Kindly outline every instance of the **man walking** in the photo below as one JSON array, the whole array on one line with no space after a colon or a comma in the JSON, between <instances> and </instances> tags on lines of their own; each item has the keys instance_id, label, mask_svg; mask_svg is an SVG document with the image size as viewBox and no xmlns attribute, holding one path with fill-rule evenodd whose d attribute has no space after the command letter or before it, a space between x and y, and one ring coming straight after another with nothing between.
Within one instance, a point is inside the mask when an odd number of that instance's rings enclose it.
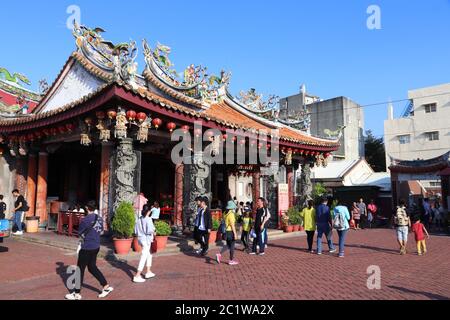
<instances>
[{"instance_id":1,"label":"man walking","mask_svg":"<svg viewBox=\"0 0 450 320\"><path fill-rule=\"evenodd\" d=\"M360 199L357 205L359 209L360 213L360 220L361 228L364 229L367 227L368 219L367 207L365 203L364 202L363 198L360 198Z\"/></svg>"},{"instance_id":2,"label":"man walking","mask_svg":"<svg viewBox=\"0 0 450 320\"><path fill-rule=\"evenodd\" d=\"M407 247L408 235L409 227L411 226L411 222L409 217L407 214L405 205L406 203L404 199L401 199L399 202L396 213L394 217L394 222L397 232L397 239L400 246L400 254L404 256L407 252L406 245Z\"/></svg>"},{"instance_id":3,"label":"man walking","mask_svg":"<svg viewBox=\"0 0 450 320\"><path fill-rule=\"evenodd\" d=\"M317 254L320 255L322 254L322 236L325 234L327 241L330 254L336 252L332 240L332 219L330 209L327 204L329 199L323 198L321 203L318 207L316 211L316 215L317 231L318 232L317 239Z\"/></svg>"},{"instance_id":4,"label":"man walking","mask_svg":"<svg viewBox=\"0 0 450 320\"><path fill-rule=\"evenodd\" d=\"M12 192L14 199L15 197L14 210L14 221L17 227L17 231L12 234L17 235L23 235L22 224L23 216L26 211L28 211L28 207L25 199L23 195L21 195L18 189L14 189Z\"/></svg>"},{"instance_id":5,"label":"man walking","mask_svg":"<svg viewBox=\"0 0 450 320\"><path fill-rule=\"evenodd\" d=\"M197 217L196 216L195 226L197 242L201 245L201 249L197 252L203 256L207 254L209 247L209 235L211 231L212 227L212 216L209 208L208 207L208 198L206 197L199 198L200 206Z\"/></svg>"},{"instance_id":6,"label":"man walking","mask_svg":"<svg viewBox=\"0 0 450 320\"><path fill-rule=\"evenodd\" d=\"M257 248L259 245L259 255L261 256L265 254L265 245L263 237L266 221L264 216L265 214L265 210L264 206L265 200L264 198L259 198L256 203L257 207L256 215L254 223L254 229L256 236L256 237L253 241L253 246L252 250L251 255L256 255L257 253Z\"/></svg>"}]
</instances>

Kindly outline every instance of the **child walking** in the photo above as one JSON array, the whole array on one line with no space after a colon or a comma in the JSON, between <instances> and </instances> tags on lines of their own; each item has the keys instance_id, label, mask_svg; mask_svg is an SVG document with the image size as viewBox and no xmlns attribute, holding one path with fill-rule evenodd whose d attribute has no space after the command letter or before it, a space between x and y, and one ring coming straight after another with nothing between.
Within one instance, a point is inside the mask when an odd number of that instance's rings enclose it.
<instances>
[{"instance_id":1,"label":"child walking","mask_svg":"<svg viewBox=\"0 0 450 320\"><path fill-rule=\"evenodd\" d=\"M249 251L249 236L251 229L252 224L252 220L250 216L250 209L247 210L247 207L244 211L242 221L242 228L241 239L242 243L244 246L244 251Z\"/></svg>"},{"instance_id":2,"label":"child walking","mask_svg":"<svg viewBox=\"0 0 450 320\"><path fill-rule=\"evenodd\" d=\"M416 244L417 244L418 255L420 256L427 253L427 250L425 240L425 233L427 237L429 240L429 236L428 232L425 227L424 224L421 223L420 218L419 216L415 217L415 221L412 226L412 231L415 235Z\"/></svg>"}]
</instances>

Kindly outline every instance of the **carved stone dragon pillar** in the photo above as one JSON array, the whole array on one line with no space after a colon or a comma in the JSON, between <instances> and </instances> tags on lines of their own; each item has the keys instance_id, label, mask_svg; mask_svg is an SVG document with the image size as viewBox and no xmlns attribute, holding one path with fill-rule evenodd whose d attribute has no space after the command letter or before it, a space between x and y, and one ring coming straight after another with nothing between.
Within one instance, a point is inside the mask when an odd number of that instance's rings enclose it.
<instances>
[{"instance_id":1,"label":"carved stone dragon pillar","mask_svg":"<svg viewBox=\"0 0 450 320\"><path fill-rule=\"evenodd\" d=\"M211 189L211 168L210 164L206 163L203 156L203 152L195 153L190 164L184 166L185 171L183 188L184 192L183 211L183 223L184 227L190 228L193 226L197 208L195 200L197 196L206 196L210 202L212 198Z\"/></svg>"},{"instance_id":2,"label":"carved stone dragon pillar","mask_svg":"<svg viewBox=\"0 0 450 320\"><path fill-rule=\"evenodd\" d=\"M303 207L307 205L307 201L311 199L312 199L313 188L311 180L311 169L314 164L307 162L303 163L302 163L301 167L300 186L300 195L298 203L298 206Z\"/></svg>"},{"instance_id":3,"label":"carved stone dragon pillar","mask_svg":"<svg viewBox=\"0 0 450 320\"><path fill-rule=\"evenodd\" d=\"M136 181L136 170L138 162L138 158L133 147L133 140L130 138L125 138L119 140L115 157L115 169L113 172L113 190L115 190L114 205L114 210L118 207L120 203L124 201L133 203L134 197L137 195L135 179Z\"/></svg>"}]
</instances>

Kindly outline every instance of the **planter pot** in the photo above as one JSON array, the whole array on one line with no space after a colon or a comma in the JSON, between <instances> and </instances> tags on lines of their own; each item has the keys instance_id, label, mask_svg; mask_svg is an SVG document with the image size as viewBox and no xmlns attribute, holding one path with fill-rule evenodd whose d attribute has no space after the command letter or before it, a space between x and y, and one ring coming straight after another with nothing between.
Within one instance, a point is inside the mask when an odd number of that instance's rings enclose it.
<instances>
[{"instance_id":1,"label":"planter pot","mask_svg":"<svg viewBox=\"0 0 450 320\"><path fill-rule=\"evenodd\" d=\"M26 232L29 233L37 233L39 229L39 217L26 217Z\"/></svg>"},{"instance_id":2,"label":"planter pot","mask_svg":"<svg viewBox=\"0 0 450 320\"><path fill-rule=\"evenodd\" d=\"M286 226L284 228L284 232L289 233L293 232L293 226L291 225Z\"/></svg>"},{"instance_id":3,"label":"planter pot","mask_svg":"<svg viewBox=\"0 0 450 320\"><path fill-rule=\"evenodd\" d=\"M134 237L133 239L132 246L133 251L138 253L142 252L142 246L139 244L138 237Z\"/></svg>"},{"instance_id":4,"label":"planter pot","mask_svg":"<svg viewBox=\"0 0 450 320\"><path fill-rule=\"evenodd\" d=\"M155 253L163 251L166 247L168 239L168 236L156 236L154 241L152 244L151 249L152 253Z\"/></svg>"},{"instance_id":5,"label":"planter pot","mask_svg":"<svg viewBox=\"0 0 450 320\"><path fill-rule=\"evenodd\" d=\"M300 226L299 229L299 231L305 231L304 227L302 226Z\"/></svg>"},{"instance_id":6,"label":"planter pot","mask_svg":"<svg viewBox=\"0 0 450 320\"><path fill-rule=\"evenodd\" d=\"M300 225L293 225L293 232L298 232L300 229Z\"/></svg>"},{"instance_id":7,"label":"planter pot","mask_svg":"<svg viewBox=\"0 0 450 320\"><path fill-rule=\"evenodd\" d=\"M118 239L114 238L113 241L116 254L120 255L124 255L128 254L131 248L132 242L133 242L133 238L127 239Z\"/></svg>"},{"instance_id":8,"label":"planter pot","mask_svg":"<svg viewBox=\"0 0 450 320\"><path fill-rule=\"evenodd\" d=\"M217 242L218 231L211 231L209 238L209 244L213 244L213 243Z\"/></svg>"}]
</instances>

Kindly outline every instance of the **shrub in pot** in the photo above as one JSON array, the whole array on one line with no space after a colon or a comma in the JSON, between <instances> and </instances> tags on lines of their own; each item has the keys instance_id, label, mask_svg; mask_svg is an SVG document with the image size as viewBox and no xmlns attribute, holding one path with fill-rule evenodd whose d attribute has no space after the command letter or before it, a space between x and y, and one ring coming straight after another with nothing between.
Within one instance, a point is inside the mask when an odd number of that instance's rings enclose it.
<instances>
[{"instance_id":1,"label":"shrub in pot","mask_svg":"<svg viewBox=\"0 0 450 320\"><path fill-rule=\"evenodd\" d=\"M132 204L128 202L121 202L118 207L113 218L111 227L114 233L114 237L113 240L114 244L115 252L120 255L128 254L129 250L130 250L133 238L132 238L134 230L135 224L135 216L134 209Z\"/></svg>"},{"instance_id":2,"label":"shrub in pot","mask_svg":"<svg viewBox=\"0 0 450 320\"><path fill-rule=\"evenodd\" d=\"M218 232L220 225L220 221L217 219L213 219L212 222L212 227L211 232L209 238L209 243L211 244L216 242L218 238Z\"/></svg>"},{"instance_id":3,"label":"shrub in pot","mask_svg":"<svg viewBox=\"0 0 450 320\"><path fill-rule=\"evenodd\" d=\"M170 236L172 232L172 229L171 229L169 224L164 221L159 220L155 222L156 236L154 241L152 244L152 251L154 252L158 252L164 250L167 244L168 236Z\"/></svg>"}]
</instances>

